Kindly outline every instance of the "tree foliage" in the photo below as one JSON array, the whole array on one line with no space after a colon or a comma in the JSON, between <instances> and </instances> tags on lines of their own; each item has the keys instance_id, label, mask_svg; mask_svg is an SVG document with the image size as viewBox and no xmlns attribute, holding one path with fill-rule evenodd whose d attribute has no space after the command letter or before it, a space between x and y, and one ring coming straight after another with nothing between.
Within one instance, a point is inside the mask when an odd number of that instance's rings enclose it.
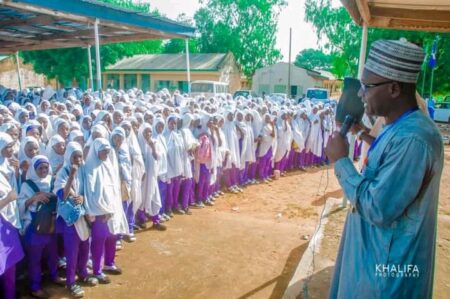
<instances>
[{"instance_id":1,"label":"tree foliage","mask_svg":"<svg viewBox=\"0 0 450 299\"><path fill-rule=\"evenodd\" d=\"M305 5L305 20L313 24L315 28L319 40L324 41L322 45L325 50L329 51L333 58L332 63L332 72L339 77L348 76L356 77L358 65L362 28L355 24L344 7L332 7L330 0L306 0ZM440 39L438 50L438 62L435 72L434 90L438 93L450 92L450 83L447 81L450 76L450 34L439 34L427 32L381 29L372 28L368 30L368 48L370 48L371 43L379 39L398 39L403 37L410 41L427 48L431 49L431 45L437 34ZM426 80L425 91L429 91L429 80ZM419 89L421 92L422 86L421 81L423 73L419 79ZM426 70L428 78L430 77L430 70Z\"/></svg>"},{"instance_id":2,"label":"tree foliage","mask_svg":"<svg viewBox=\"0 0 450 299\"><path fill-rule=\"evenodd\" d=\"M205 5L196 12L194 17L197 29L200 35L198 43L200 52L207 53L232 52L240 65L244 74L250 78L256 69L275 62L281 58L281 54L279 50L275 48L278 17L281 9L285 4L285 0L204 0L200 2Z\"/></svg>"},{"instance_id":3,"label":"tree foliage","mask_svg":"<svg viewBox=\"0 0 450 299\"><path fill-rule=\"evenodd\" d=\"M75 80L82 85L86 81L89 76L88 67L88 54L86 48L68 48L66 49L56 49L22 52L21 55L25 63L31 63L34 70L38 73L44 74L50 79L56 79L61 83L70 85L73 80ZM158 40L151 40L147 41L132 42L103 45L100 48L101 64L102 69L109 65L114 63L124 57L128 57L136 54L157 53L161 53L162 49L162 41ZM149 4L128 0L101 0L110 5L147 13L151 12ZM94 47L91 47L92 68L95 69L95 52ZM152 14L159 14L156 10Z\"/></svg>"},{"instance_id":4,"label":"tree foliage","mask_svg":"<svg viewBox=\"0 0 450 299\"><path fill-rule=\"evenodd\" d=\"M312 70L313 69L331 71L332 67L332 56L323 52L322 50L312 49L304 49L297 55L294 64L297 66Z\"/></svg>"}]
</instances>

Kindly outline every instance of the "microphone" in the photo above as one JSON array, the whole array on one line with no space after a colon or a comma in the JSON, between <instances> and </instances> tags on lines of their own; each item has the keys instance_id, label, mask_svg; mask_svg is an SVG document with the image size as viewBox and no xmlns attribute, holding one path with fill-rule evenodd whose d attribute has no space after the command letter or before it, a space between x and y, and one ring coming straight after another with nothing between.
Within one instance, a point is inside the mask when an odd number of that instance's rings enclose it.
<instances>
[{"instance_id":1,"label":"microphone","mask_svg":"<svg viewBox=\"0 0 450 299\"><path fill-rule=\"evenodd\" d=\"M342 125L339 134L344 138L345 138L349 130L354 123L355 122L355 118L352 115L348 114L345 117L344 123Z\"/></svg>"}]
</instances>

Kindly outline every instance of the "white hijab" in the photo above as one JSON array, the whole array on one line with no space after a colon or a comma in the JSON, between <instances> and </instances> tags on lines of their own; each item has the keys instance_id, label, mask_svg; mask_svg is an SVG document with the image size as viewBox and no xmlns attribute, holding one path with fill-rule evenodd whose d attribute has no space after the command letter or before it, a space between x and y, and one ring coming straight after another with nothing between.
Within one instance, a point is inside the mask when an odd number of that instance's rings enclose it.
<instances>
[{"instance_id":1,"label":"white hijab","mask_svg":"<svg viewBox=\"0 0 450 299\"><path fill-rule=\"evenodd\" d=\"M93 141L86 159L86 199L85 201L87 214L91 216L111 215L108 221L108 225L109 229L112 234L129 234L127 221L122 206L118 168L114 152L108 140L104 138L98 138ZM98 156L99 152L106 149L110 149L110 156L104 161L100 160Z\"/></svg>"},{"instance_id":2,"label":"white hijab","mask_svg":"<svg viewBox=\"0 0 450 299\"><path fill-rule=\"evenodd\" d=\"M10 166L8 161L1 153L4 148L9 144L14 143L12 137L6 133L0 132L0 199L3 200L14 187L17 191L16 177L15 179L14 169ZM19 229L21 228L19 212L18 206L16 201L12 201L7 205L0 210L0 213L3 218L14 226Z\"/></svg>"}]
</instances>

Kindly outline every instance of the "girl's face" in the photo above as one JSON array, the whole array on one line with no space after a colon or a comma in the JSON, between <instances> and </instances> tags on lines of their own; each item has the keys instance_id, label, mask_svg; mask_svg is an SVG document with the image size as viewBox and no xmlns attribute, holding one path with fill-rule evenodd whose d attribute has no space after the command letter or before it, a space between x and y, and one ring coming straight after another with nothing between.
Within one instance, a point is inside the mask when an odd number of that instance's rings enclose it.
<instances>
[{"instance_id":1,"label":"girl's face","mask_svg":"<svg viewBox=\"0 0 450 299\"><path fill-rule=\"evenodd\" d=\"M59 155L64 155L65 149L65 143L61 142L56 144L53 147L54 151Z\"/></svg>"},{"instance_id":2,"label":"girl's face","mask_svg":"<svg viewBox=\"0 0 450 299\"><path fill-rule=\"evenodd\" d=\"M41 135L39 129L37 128L33 128L33 129L27 132L27 136L31 136L37 139L38 140L40 140Z\"/></svg>"},{"instance_id":3,"label":"girl's face","mask_svg":"<svg viewBox=\"0 0 450 299\"><path fill-rule=\"evenodd\" d=\"M224 120L222 119L221 118L218 122L218 127L220 127L221 128L224 124Z\"/></svg>"},{"instance_id":4,"label":"girl's face","mask_svg":"<svg viewBox=\"0 0 450 299\"><path fill-rule=\"evenodd\" d=\"M19 139L19 130L15 127L13 127L11 128L6 132L12 137L12 138L15 142L16 141Z\"/></svg>"},{"instance_id":5,"label":"girl's face","mask_svg":"<svg viewBox=\"0 0 450 299\"><path fill-rule=\"evenodd\" d=\"M242 122L243 120L243 115L240 113L238 113L237 116L237 121Z\"/></svg>"},{"instance_id":6,"label":"girl's face","mask_svg":"<svg viewBox=\"0 0 450 299\"><path fill-rule=\"evenodd\" d=\"M130 107L124 107L123 111L125 115L129 117L130 116L131 116L132 111Z\"/></svg>"},{"instance_id":7,"label":"girl's face","mask_svg":"<svg viewBox=\"0 0 450 299\"><path fill-rule=\"evenodd\" d=\"M72 153L71 158L71 163L74 165L80 166L82 163L83 159L83 155L81 151L76 151Z\"/></svg>"},{"instance_id":8,"label":"girl's face","mask_svg":"<svg viewBox=\"0 0 450 299\"><path fill-rule=\"evenodd\" d=\"M149 114L147 115L145 115L144 120L145 122L151 124L152 126L153 122L153 116Z\"/></svg>"},{"instance_id":9,"label":"girl's face","mask_svg":"<svg viewBox=\"0 0 450 299\"><path fill-rule=\"evenodd\" d=\"M24 150L27 157L31 159L36 156L39 152L39 146L33 142L29 142L25 145L25 149Z\"/></svg>"},{"instance_id":10,"label":"girl's face","mask_svg":"<svg viewBox=\"0 0 450 299\"><path fill-rule=\"evenodd\" d=\"M82 125L85 130L90 130L92 125L92 122L90 118L84 118L82 122Z\"/></svg>"},{"instance_id":11,"label":"girl's face","mask_svg":"<svg viewBox=\"0 0 450 299\"><path fill-rule=\"evenodd\" d=\"M265 122L267 123L271 123L271 119L269 115L266 115L265 118Z\"/></svg>"},{"instance_id":12,"label":"girl's face","mask_svg":"<svg viewBox=\"0 0 450 299\"><path fill-rule=\"evenodd\" d=\"M46 129L48 126L48 120L46 118L42 117L40 118L38 118L39 123L41 124L44 129Z\"/></svg>"},{"instance_id":13,"label":"girl's face","mask_svg":"<svg viewBox=\"0 0 450 299\"><path fill-rule=\"evenodd\" d=\"M43 102L41 105L41 106L42 111L46 111L49 107L50 109L50 106L48 102Z\"/></svg>"},{"instance_id":14,"label":"girl's face","mask_svg":"<svg viewBox=\"0 0 450 299\"><path fill-rule=\"evenodd\" d=\"M176 119L171 119L168 124L169 131L170 129L171 131L177 128L177 123Z\"/></svg>"},{"instance_id":15,"label":"girl's face","mask_svg":"<svg viewBox=\"0 0 450 299\"><path fill-rule=\"evenodd\" d=\"M232 113L228 113L227 118L227 120L231 122L231 120L232 122L234 118Z\"/></svg>"},{"instance_id":16,"label":"girl's face","mask_svg":"<svg viewBox=\"0 0 450 299\"><path fill-rule=\"evenodd\" d=\"M2 149L1 154L3 157L7 159L12 158L12 157L14 153L14 148L13 150L14 143L10 143Z\"/></svg>"},{"instance_id":17,"label":"girl's face","mask_svg":"<svg viewBox=\"0 0 450 299\"><path fill-rule=\"evenodd\" d=\"M110 151L109 149L105 149L98 152L98 158L102 161L106 161L108 158L108 154L109 156Z\"/></svg>"},{"instance_id":18,"label":"girl's face","mask_svg":"<svg viewBox=\"0 0 450 299\"><path fill-rule=\"evenodd\" d=\"M37 174L39 178L46 178L48 176L49 172L49 164L47 163L41 163L36 169L35 167L36 174Z\"/></svg>"},{"instance_id":19,"label":"girl's face","mask_svg":"<svg viewBox=\"0 0 450 299\"><path fill-rule=\"evenodd\" d=\"M164 124L160 122L160 123L157 124L156 129L158 133L159 134L161 134L162 133L164 128Z\"/></svg>"},{"instance_id":20,"label":"girl's face","mask_svg":"<svg viewBox=\"0 0 450 299\"><path fill-rule=\"evenodd\" d=\"M118 124L117 125L121 123L123 120L123 116L119 113L115 113L114 112L113 117L114 124Z\"/></svg>"},{"instance_id":21,"label":"girl's face","mask_svg":"<svg viewBox=\"0 0 450 299\"><path fill-rule=\"evenodd\" d=\"M63 124L59 125L58 130L58 134L65 139L67 138L69 134L69 130L70 130L68 125L65 123L61 123Z\"/></svg>"},{"instance_id":22,"label":"girl's face","mask_svg":"<svg viewBox=\"0 0 450 299\"><path fill-rule=\"evenodd\" d=\"M252 120L252 118L250 114L248 114L245 116L245 120L248 122L251 122Z\"/></svg>"},{"instance_id":23,"label":"girl's face","mask_svg":"<svg viewBox=\"0 0 450 299\"><path fill-rule=\"evenodd\" d=\"M148 128L144 130L143 135L146 140L149 140L152 136L152 132L150 128Z\"/></svg>"},{"instance_id":24,"label":"girl's face","mask_svg":"<svg viewBox=\"0 0 450 299\"><path fill-rule=\"evenodd\" d=\"M112 139L113 139L114 146L117 148L120 148L124 140L124 138L120 135L114 135Z\"/></svg>"},{"instance_id":25,"label":"girl's face","mask_svg":"<svg viewBox=\"0 0 450 299\"><path fill-rule=\"evenodd\" d=\"M29 120L29 114L27 112L23 112L23 114L22 112L19 118L20 123L24 124L25 123Z\"/></svg>"},{"instance_id":26,"label":"girl's face","mask_svg":"<svg viewBox=\"0 0 450 299\"><path fill-rule=\"evenodd\" d=\"M122 125L122 127L124 130L127 137L130 135L131 131L131 127L127 124L126 125Z\"/></svg>"}]
</instances>

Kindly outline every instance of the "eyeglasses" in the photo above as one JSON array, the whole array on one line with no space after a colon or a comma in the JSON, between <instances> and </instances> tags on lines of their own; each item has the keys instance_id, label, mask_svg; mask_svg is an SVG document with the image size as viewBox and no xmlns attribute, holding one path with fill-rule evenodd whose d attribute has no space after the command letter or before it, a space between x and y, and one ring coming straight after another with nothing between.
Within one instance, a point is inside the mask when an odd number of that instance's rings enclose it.
<instances>
[{"instance_id":1,"label":"eyeglasses","mask_svg":"<svg viewBox=\"0 0 450 299\"><path fill-rule=\"evenodd\" d=\"M394 81L386 81L384 82L369 84L365 84L361 82L360 81L362 91L365 92L369 89L372 88L379 86L388 84L396 82Z\"/></svg>"}]
</instances>

